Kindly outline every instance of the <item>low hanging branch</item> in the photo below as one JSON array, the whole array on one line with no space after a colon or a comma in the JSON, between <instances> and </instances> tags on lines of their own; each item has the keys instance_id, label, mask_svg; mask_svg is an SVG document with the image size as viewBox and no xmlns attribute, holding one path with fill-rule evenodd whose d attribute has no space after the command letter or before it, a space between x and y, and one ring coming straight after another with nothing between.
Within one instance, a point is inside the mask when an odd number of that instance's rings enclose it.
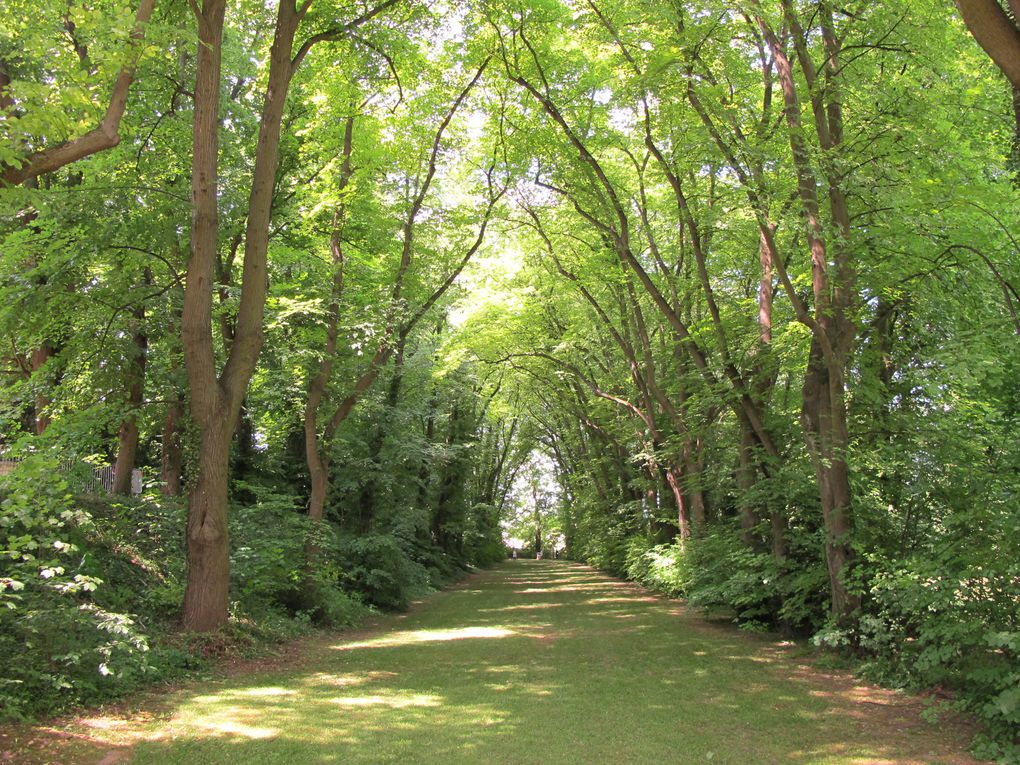
<instances>
[{"instance_id":1,"label":"low hanging branch","mask_svg":"<svg viewBox=\"0 0 1020 765\"><path fill-rule=\"evenodd\" d=\"M151 17L156 0L141 0L135 18L135 24L127 44L131 51L127 61L118 74L106 113L98 126L82 136L33 153L26 157L18 167L5 166L0 173L0 179L6 187L19 185L44 173L55 171L78 160L117 146L120 141L120 124L126 109L127 99L134 80L141 44L144 38L145 26Z\"/></svg>"}]
</instances>

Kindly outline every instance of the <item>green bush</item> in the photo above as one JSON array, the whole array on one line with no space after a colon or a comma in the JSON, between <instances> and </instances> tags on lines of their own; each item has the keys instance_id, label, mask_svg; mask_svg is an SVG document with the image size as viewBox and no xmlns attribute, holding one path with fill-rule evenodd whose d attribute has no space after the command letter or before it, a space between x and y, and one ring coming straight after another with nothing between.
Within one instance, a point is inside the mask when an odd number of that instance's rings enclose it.
<instances>
[{"instance_id":1,"label":"green bush","mask_svg":"<svg viewBox=\"0 0 1020 765\"><path fill-rule=\"evenodd\" d=\"M75 703L94 703L121 693L154 669L148 660L148 641L131 616L101 608L94 594L104 581L83 568L84 557L77 541L93 524L90 515L77 506L55 462L34 454L25 459L14 473L4 477L0 509L0 665L6 668L0 683L0 717L22 718Z\"/></svg>"},{"instance_id":2,"label":"green bush","mask_svg":"<svg viewBox=\"0 0 1020 765\"><path fill-rule=\"evenodd\" d=\"M300 497L253 483L242 483L245 492L256 499L250 504L232 506L230 510L231 562L231 593L245 608L258 609L284 606L290 600L290 593L301 584L304 578L305 544L310 532L307 516L300 511Z\"/></svg>"},{"instance_id":3,"label":"green bush","mask_svg":"<svg viewBox=\"0 0 1020 765\"><path fill-rule=\"evenodd\" d=\"M485 504L476 504L470 511L464 537L464 543L467 559L473 566L484 567L492 565L506 558L506 549L499 524L499 508Z\"/></svg>"},{"instance_id":4,"label":"green bush","mask_svg":"<svg viewBox=\"0 0 1020 765\"><path fill-rule=\"evenodd\" d=\"M689 586L689 561L685 551L678 543L654 545L647 537L632 537L627 546L627 559L626 573L629 578L649 588L672 597L680 597L686 594Z\"/></svg>"},{"instance_id":5,"label":"green bush","mask_svg":"<svg viewBox=\"0 0 1020 765\"><path fill-rule=\"evenodd\" d=\"M421 564L411 559L394 536L370 532L364 535L342 535L336 545L336 564L340 572L340 580L345 589L361 594L366 602L384 609L405 609L411 600L428 592L432 588L427 569Z\"/></svg>"},{"instance_id":6,"label":"green bush","mask_svg":"<svg viewBox=\"0 0 1020 765\"><path fill-rule=\"evenodd\" d=\"M868 612L861 618L857 636L830 630L817 636L816 643L838 645L854 638L867 657L864 672L878 681L915 688L942 687L954 694L953 705L978 717L987 727L977 743L980 755L1006 762L1020 762L1020 566L1013 560L992 560L979 566L918 558L893 565L872 562L879 569L872 579Z\"/></svg>"}]
</instances>

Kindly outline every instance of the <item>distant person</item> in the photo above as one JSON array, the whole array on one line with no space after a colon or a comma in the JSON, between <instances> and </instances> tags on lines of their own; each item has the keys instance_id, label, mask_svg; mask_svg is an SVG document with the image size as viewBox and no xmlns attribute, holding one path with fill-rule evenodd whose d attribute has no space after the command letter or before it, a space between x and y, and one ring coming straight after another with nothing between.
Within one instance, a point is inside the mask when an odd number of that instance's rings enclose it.
<instances>
[{"instance_id":1,"label":"distant person","mask_svg":"<svg viewBox=\"0 0 1020 765\"><path fill-rule=\"evenodd\" d=\"M543 552L539 551L536 554L536 560L541 560L542 558L542 553Z\"/></svg>"},{"instance_id":2,"label":"distant person","mask_svg":"<svg viewBox=\"0 0 1020 765\"><path fill-rule=\"evenodd\" d=\"M515 548L512 552L512 557L515 561L518 557L517 551Z\"/></svg>"}]
</instances>

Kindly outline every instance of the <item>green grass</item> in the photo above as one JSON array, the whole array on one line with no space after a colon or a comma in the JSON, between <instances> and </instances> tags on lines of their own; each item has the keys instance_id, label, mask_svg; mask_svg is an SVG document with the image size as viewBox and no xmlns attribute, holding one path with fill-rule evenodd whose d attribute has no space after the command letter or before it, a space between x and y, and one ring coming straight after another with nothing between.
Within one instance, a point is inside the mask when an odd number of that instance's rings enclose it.
<instances>
[{"instance_id":1,"label":"green grass","mask_svg":"<svg viewBox=\"0 0 1020 765\"><path fill-rule=\"evenodd\" d=\"M131 762L168 764L259 763L544 763L781 763L790 765L972 763L963 751L967 733L929 726L916 716L921 705L908 697L859 685L845 674L825 674L804 664L795 651L764 638L708 624L676 602L658 599L635 587L570 563L514 561L473 577L400 617L386 617L373 631L340 635L314 645L294 668L232 678L178 692L165 718L134 725L108 720L92 723L124 729L107 739L112 745L138 727Z\"/></svg>"}]
</instances>

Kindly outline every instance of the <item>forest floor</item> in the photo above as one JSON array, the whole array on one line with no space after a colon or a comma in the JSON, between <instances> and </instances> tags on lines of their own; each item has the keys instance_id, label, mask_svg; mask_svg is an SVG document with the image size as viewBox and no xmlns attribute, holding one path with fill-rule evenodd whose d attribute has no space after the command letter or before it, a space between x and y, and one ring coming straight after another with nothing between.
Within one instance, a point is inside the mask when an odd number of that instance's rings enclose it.
<instances>
[{"instance_id":1,"label":"forest floor","mask_svg":"<svg viewBox=\"0 0 1020 765\"><path fill-rule=\"evenodd\" d=\"M120 764L317 763L543 763L676 763L818 765L968 765L978 762L964 752L972 731L961 721L943 719L938 726L922 721L923 699L862 684L846 673L818 668L798 646L706 621L690 608L573 563L519 560L474 575L449 590L427 598L406 614L378 618L368 629L319 636L296 643L277 661L238 664L218 679L143 696L99 713L0 733L0 762Z\"/></svg>"}]
</instances>

